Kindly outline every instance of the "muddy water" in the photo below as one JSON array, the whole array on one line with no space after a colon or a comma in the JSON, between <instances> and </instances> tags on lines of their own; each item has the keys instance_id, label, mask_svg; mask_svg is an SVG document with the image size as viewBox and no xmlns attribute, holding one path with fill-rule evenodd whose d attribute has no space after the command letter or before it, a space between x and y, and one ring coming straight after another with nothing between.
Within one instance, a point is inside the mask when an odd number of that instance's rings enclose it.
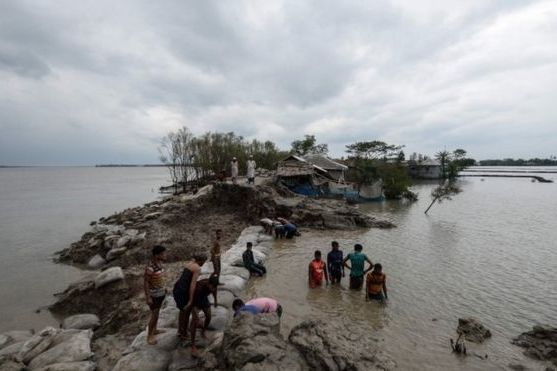
<instances>
[{"instance_id":1,"label":"muddy water","mask_svg":"<svg viewBox=\"0 0 557 371\"><path fill-rule=\"evenodd\" d=\"M278 298L285 309L282 331L287 334L290 328L304 319L315 318L331 323L351 339L355 347L380 346L405 370L491 370L508 369L509 364L522 364L534 370L545 370L544 364L524 358L520 348L509 343L511 339L537 323L557 325L557 288L557 231L555 227L557 204L557 185L536 183L523 179L473 178L462 183L463 191L451 201L433 206L427 217L423 212L429 203L432 184L423 184L415 187L421 199L412 205L396 202L361 206L362 210L392 220L399 226L395 229L352 232L323 232L307 231L295 241L277 241L269 261L267 277L251 281L246 296L270 296ZM338 240L346 253L357 243L362 243L366 254L374 261L382 263L387 274L390 300L386 306L365 302L362 292L347 290L347 277L339 286L310 290L307 286L307 267L315 248L327 253L332 239ZM493 337L481 345L468 343L469 351L475 355L460 359L449 352L449 338L454 335L458 317L474 316L493 332ZM487 359L478 358L487 355Z\"/></svg>"}]
</instances>

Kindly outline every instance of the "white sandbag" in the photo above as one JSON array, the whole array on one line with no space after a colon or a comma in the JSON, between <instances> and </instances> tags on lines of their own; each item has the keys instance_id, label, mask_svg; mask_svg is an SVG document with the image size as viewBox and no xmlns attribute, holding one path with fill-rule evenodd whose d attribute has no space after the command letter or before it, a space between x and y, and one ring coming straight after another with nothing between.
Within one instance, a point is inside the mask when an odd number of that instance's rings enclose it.
<instances>
[{"instance_id":1,"label":"white sandbag","mask_svg":"<svg viewBox=\"0 0 557 371\"><path fill-rule=\"evenodd\" d=\"M94 314L78 314L65 318L62 324L62 328L67 329L97 329L100 325L100 321L99 317Z\"/></svg>"},{"instance_id":2,"label":"white sandbag","mask_svg":"<svg viewBox=\"0 0 557 371\"><path fill-rule=\"evenodd\" d=\"M242 278L238 276L232 275L220 275L220 282L219 289L226 290L230 291L234 293L238 293L246 286L247 281Z\"/></svg>"},{"instance_id":3,"label":"white sandbag","mask_svg":"<svg viewBox=\"0 0 557 371\"><path fill-rule=\"evenodd\" d=\"M157 344L151 345L147 343L147 333L145 330L138 335L136 337L132 343L123 353L124 355L139 351L145 349L156 349L169 352L176 348L180 340L178 336L175 328L159 328L159 330L163 330L165 332L157 335L156 334Z\"/></svg>"},{"instance_id":4,"label":"white sandbag","mask_svg":"<svg viewBox=\"0 0 557 371\"><path fill-rule=\"evenodd\" d=\"M246 249L242 250L239 250L241 251L236 250L227 255L223 260L223 261L232 266L243 267L243 262L242 255L245 250ZM266 259L266 255L261 252L254 249L253 251L254 259L256 262L261 264L264 263L265 259Z\"/></svg>"},{"instance_id":5,"label":"white sandbag","mask_svg":"<svg viewBox=\"0 0 557 371\"><path fill-rule=\"evenodd\" d=\"M94 371L97 367L95 363L91 361L86 361L82 362L78 362L58 363L53 364L34 370L35 371Z\"/></svg>"},{"instance_id":6,"label":"white sandbag","mask_svg":"<svg viewBox=\"0 0 557 371\"><path fill-rule=\"evenodd\" d=\"M88 360L94 355L91 351L91 338L94 333L90 330L82 330L69 338L68 340L54 346L34 358L29 364L29 368L33 370L39 368L47 366L52 364L59 363L76 362Z\"/></svg>"},{"instance_id":7,"label":"white sandbag","mask_svg":"<svg viewBox=\"0 0 557 371\"><path fill-rule=\"evenodd\" d=\"M227 266L222 268L221 273L223 275L235 275L247 280L250 278L250 274L248 270L244 267L239 267L228 265Z\"/></svg>"},{"instance_id":8,"label":"white sandbag","mask_svg":"<svg viewBox=\"0 0 557 371\"><path fill-rule=\"evenodd\" d=\"M28 340L33 336L33 332L30 330L14 330L8 331L0 334L0 349L2 349L8 345Z\"/></svg>"},{"instance_id":9,"label":"white sandbag","mask_svg":"<svg viewBox=\"0 0 557 371\"><path fill-rule=\"evenodd\" d=\"M178 321L179 309L174 305L168 305L160 311L157 326L161 328L178 328Z\"/></svg>"},{"instance_id":10,"label":"white sandbag","mask_svg":"<svg viewBox=\"0 0 557 371\"><path fill-rule=\"evenodd\" d=\"M16 355L19 353L25 342L26 341L23 341L19 342L13 343L5 347L0 350L0 356Z\"/></svg>"},{"instance_id":11,"label":"white sandbag","mask_svg":"<svg viewBox=\"0 0 557 371\"><path fill-rule=\"evenodd\" d=\"M166 371L171 360L171 356L169 352L150 347L150 348L142 350L126 355L120 359L112 370L113 371Z\"/></svg>"},{"instance_id":12,"label":"white sandbag","mask_svg":"<svg viewBox=\"0 0 557 371\"><path fill-rule=\"evenodd\" d=\"M107 263L105 259L103 258L98 254L97 254L91 258L88 263L88 267L92 269L97 269L103 266Z\"/></svg>"},{"instance_id":13,"label":"white sandbag","mask_svg":"<svg viewBox=\"0 0 557 371\"><path fill-rule=\"evenodd\" d=\"M257 246L253 246L252 250L255 251L259 252L265 255L266 256L270 254L271 249L269 246L263 245L255 245ZM254 256L255 258L255 253Z\"/></svg>"},{"instance_id":14,"label":"white sandbag","mask_svg":"<svg viewBox=\"0 0 557 371\"><path fill-rule=\"evenodd\" d=\"M210 326L217 331L223 331L228 324L231 318L231 311L221 306L211 307L211 319Z\"/></svg>"},{"instance_id":15,"label":"white sandbag","mask_svg":"<svg viewBox=\"0 0 557 371\"><path fill-rule=\"evenodd\" d=\"M217 292L217 304L226 308L232 308L232 303L236 298L236 296L231 292L227 290L223 290L219 289ZM214 299L212 295L210 295L209 298L209 302L210 302L212 306L214 303Z\"/></svg>"},{"instance_id":16,"label":"white sandbag","mask_svg":"<svg viewBox=\"0 0 557 371\"><path fill-rule=\"evenodd\" d=\"M24 363L28 364L33 358L47 350L53 342L54 336L60 331L52 327L47 327L25 342L18 354L17 359Z\"/></svg>"},{"instance_id":17,"label":"white sandbag","mask_svg":"<svg viewBox=\"0 0 557 371\"><path fill-rule=\"evenodd\" d=\"M111 267L100 273L97 276L94 280L96 288L99 288L109 283L125 279L124 278L124 273L120 267Z\"/></svg>"}]
</instances>

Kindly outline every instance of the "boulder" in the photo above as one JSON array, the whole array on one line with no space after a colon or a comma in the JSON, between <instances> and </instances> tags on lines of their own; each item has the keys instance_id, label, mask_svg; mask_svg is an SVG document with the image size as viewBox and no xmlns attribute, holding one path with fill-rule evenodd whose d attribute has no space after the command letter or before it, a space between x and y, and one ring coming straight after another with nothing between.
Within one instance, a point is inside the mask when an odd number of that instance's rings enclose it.
<instances>
[{"instance_id":1,"label":"boulder","mask_svg":"<svg viewBox=\"0 0 557 371\"><path fill-rule=\"evenodd\" d=\"M24 343L19 352L17 358L24 363L27 364L35 357L47 350L53 342L54 336L58 334L59 330L52 327L47 327Z\"/></svg>"},{"instance_id":2,"label":"boulder","mask_svg":"<svg viewBox=\"0 0 557 371\"><path fill-rule=\"evenodd\" d=\"M557 327L543 326L534 326L532 331L523 333L513 340L512 343L525 349L524 354L530 358L552 362L553 364L557 366Z\"/></svg>"},{"instance_id":3,"label":"boulder","mask_svg":"<svg viewBox=\"0 0 557 371\"><path fill-rule=\"evenodd\" d=\"M79 329L83 330L88 329L97 329L100 325L100 320L97 315L93 314L78 314L65 318L62 324L62 328L67 329Z\"/></svg>"},{"instance_id":4,"label":"boulder","mask_svg":"<svg viewBox=\"0 0 557 371\"><path fill-rule=\"evenodd\" d=\"M458 321L457 333L464 335L466 340L476 343L481 343L486 339L491 337L491 332L483 326L480 322L473 318L459 318Z\"/></svg>"},{"instance_id":5,"label":"boulder","mask_svg":"<svg viewBox=\"0 0 557 371\"><path fill-rule=\"evenodd\" d=\"M73 331L70 330L67 334L63 334L63 336L56 336L53 340L53 346L44 352L33 358L29 364L30 369L37 369L54 364L61 363L77 362L89 360L93 355L91 348L91 340L93 333L91 330ZM56 342L61 341L60 344Z\"/></svg>"},{"instance_id":6,"label":"boulder","mask_svg":"<svg viewBox=\"0 0 557 371\"><path fill-rule=\"evenodd\" d=\"M165 332L157 335L157 344L153 345L148 344L146 339L147 335L146 331L141 332L134 340L130 346L122 354L129 354L140 350L149 349L157 349L163 351L169 352L176 348L178 344L180 339L176 334L176 329L170 328L159 328L159 330L163 330Z\"/></svg>"},{"instance_id":7,"label":"boulder","mask_svg":"<svg viewBox=\"0 0 557 371\"><path fill-rule=\"evenodd\" d=\"M152 347L128 354L121 358L116 364L112 371L166 371L171 360L171 356L169 352L154 348Z\"/></svg>"},{"instance_id":8,"label":"boulder","mask_svg":"<svg viewBox=\"0 0 557 371\"><path fill-rule=\"evenodd\" d=\"M89 248L94 249L96 249L102 247L103 243L103 239L101 238L92 238L89 242Z\"/></svg>"},{"instance_id":9,"label":"boulder","mask_svg":"<svg viewBox=\"0 0 557 371\"><path fill-rule=\"evenodd\" d=\"M111 267L102 272L98 274L94 280L95 288L99 288L104 286L112 282L119 281L124 279L124 273L120 267Z\"/></svg>"},{"instance_id":10,"label":"boulder","mask_svg":"<svg viewBox=\"0 0 557 371\"><path fill-rule=\"evenodd\" d=\"M98 254L96 254L89 260L88 264L87 264L89 268L93 269L97 269L105 265L107 262L105 259Z\"/></svg>"},{"instance_id":11,"label":"boulder","mask_svg":"<svg viewBox=\"0 0 557 371\"><path fill-rule=\"evenodd\" d=\"M79 362L57 363L42 367L33 371L94 371L97 367L95 363L91 361L85 361L83 362Z\"/></svg>"}]
</instances>

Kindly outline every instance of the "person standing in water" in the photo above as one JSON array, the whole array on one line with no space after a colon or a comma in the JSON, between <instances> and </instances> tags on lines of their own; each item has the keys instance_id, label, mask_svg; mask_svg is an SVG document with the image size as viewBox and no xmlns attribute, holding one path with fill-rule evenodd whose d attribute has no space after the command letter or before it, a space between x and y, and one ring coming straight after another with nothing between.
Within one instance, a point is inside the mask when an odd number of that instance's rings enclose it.
<instances>
[{"instance_id":1,"label":"person standing in water","mask_svg":"<svg viewBox=\"0 0 557 371\"><path fill-rule=\"evenodd\" d=\"M332 248L327 257L327 266L331 284L340 283L341 279L345 274L345 268L343 262L343 252L339 249L339 245L337 241L332 241L331 244Z\"/></svg>"},{"instance_id":2,"label":"person standing in water","mask_svg":"<svg viewBox=\"0 0 557 371\"><path fill-rule=\"evenodd\" d=\"M325 279L327 286L329 282L328 275L325 263L321 260L321 252L317 249L314 254L314 259L310 262L309 266L308 275L309 284L310 288L314 288L322 285L324 277Z\"/></svg>"},{"instance_id":3,"label":"person standing in water","mask_svg":"<svg viewBox=\"0 0 557 371\"><path fill-rule=\"evenodd\" d=\"M166 288L165 271L162 263L166 260L166 247L159 245L157 245L152 248L152 257L146 267L144 274L144 288L147 305L150 307L150 319L148 324L147 339L148 344L157 344L156 335L162 331L157 331L157 325L160 309L165 298L166 294Z\"/></svg>"},{"instance_id":4,"label":"person standing in water","mask_svg":"<svg viewBox=\"0 0 557 371\"><path fill-rule=\"evenodd\" d=\"M238 162L236 158L237 157L233 157L231 163L231 176L232 182L233 184L237 184L238 172L239 174L238 166Z\"/></svg>"},{"instance_id":5,"label":"person standing in water","mask_svg":"<svg viewBox=\"0 0 557 371\"><path fill-rule=\"evenodd\" d=\"M248 160L247 163L247 183L250 184L255 184L255 177L256 163L253 159L253 155L250 155Z\"/></svg>"},{"instance_id":6,"label":"person standing in water","mask_svg":"<svg viewBox=\"0 0 557 371\"><path fill-rule=\"evenodd\" d=\"M220 243L221 245L222 230L218 228L215 232L215 239L213 243L212 247L210 251L211 257L211 261L213 265L214 270L213 274L220 280L221 265L221 248Z\"/></svg>"},{"instance_id":7,"label":"person standing in water","mask_svg":"<svg viewBox=\"0 0 557 371\"><path fill-rule=\"evenodd\" d=\"M354 252L347 255L343 262L344 266L350 270L350 289L356 289L358 290L362 288L364 279L364 275L372 269L373 265L372 261L364 254L362 252L363 246L360 244L356 244L354 247ZM364 270L366 261L370 264L369 268ZM349 259L351 265L346 264Z\"/></svg>"},{"instance_id":8,"label":"person standing in water","mask_svg":"<svg viewBox=\"0 0 557 371\"><path fill-rule=\"evenodd\" d=\"M367 274L366 279L366 300L377 300L383 302L388 299L386 283L386 275L382 271L382 264L376 263L373 268L373 271Z\"/></svg>"},{"instance_id":9,"label":"person standing in water","mask_svg":"<svg viewBox=\"0 0 557 371\"><path fill-rule=\"evenodd\" d=\"M175 284L173 290L173 294L177 307L180 311L179 315L178 334L181 338L185 340L187 336L187 330L190 316L193 305L193 300L198 278L201 271L201 266L206 262L207 258L205 255L195 255L192 260L186 262L181 276Z\"/></svg>"}]
</instances>

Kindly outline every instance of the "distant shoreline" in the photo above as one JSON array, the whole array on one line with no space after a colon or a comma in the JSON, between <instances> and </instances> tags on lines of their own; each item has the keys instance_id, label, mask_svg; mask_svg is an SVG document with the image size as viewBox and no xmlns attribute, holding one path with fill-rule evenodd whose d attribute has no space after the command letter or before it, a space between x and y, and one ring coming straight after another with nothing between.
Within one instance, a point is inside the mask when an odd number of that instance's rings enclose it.
<instances>
[{"instance_id":1,"label":"distant shoreline","mask_svg":"<svg viewBox=\"0 0 557 371\"><path fill-rule=\"evenodd\" d=\"M3 168L42 168L65 167L91 167L89 168L96 167L154 167L164 167L167 165L161 164L97 164L95 165L0 165L0 169Z\"/></svg>"}]
</instances>

